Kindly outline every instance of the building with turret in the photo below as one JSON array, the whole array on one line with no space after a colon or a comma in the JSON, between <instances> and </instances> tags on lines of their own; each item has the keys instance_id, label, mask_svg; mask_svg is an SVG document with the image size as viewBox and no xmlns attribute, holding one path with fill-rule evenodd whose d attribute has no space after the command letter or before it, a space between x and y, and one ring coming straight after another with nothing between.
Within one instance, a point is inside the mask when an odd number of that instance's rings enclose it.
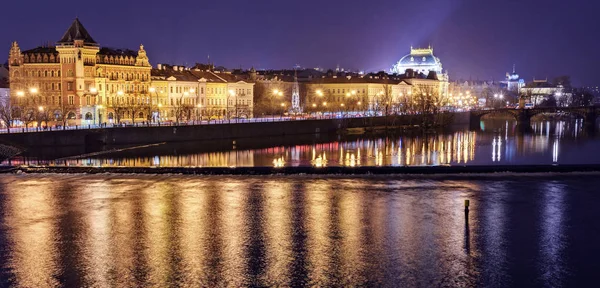
<instances>
[{"instance_id":1,"label":"building with turret","mask_svg":"<svg viewBox=\"0 0 600 288\"><path fill-rule=\"evenodd\" d=\"M67 124L93 124L110 122L116 119L148 120L152 109L157 103L152 102L149 96L151 65L142 44L138 50L114 49L100 46L87 31L79 20L75 19L69 28L55 45L42 46L22 51L16 41L12 43L9 54L9 65L11 89L11 101L20 106L25 115L33 115L46 110L46 121L67 117Z\"/></svg>"}]
</instances>

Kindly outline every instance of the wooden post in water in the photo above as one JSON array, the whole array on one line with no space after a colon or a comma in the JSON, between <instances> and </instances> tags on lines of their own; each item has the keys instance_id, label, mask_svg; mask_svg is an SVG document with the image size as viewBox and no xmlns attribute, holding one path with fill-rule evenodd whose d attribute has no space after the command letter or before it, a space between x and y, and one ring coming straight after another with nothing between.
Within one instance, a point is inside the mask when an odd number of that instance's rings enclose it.
<instances>
[{"instance_id":1,"label":"wooden post in water","mask_svg":"<svg viewBox=\"0 0 600 288\"><path fill-rule=\"evenodd\" d=\"M465 215L465 221L468 222L468 217L469 211L470 199L469 201L468 199L464 201L464 203L465 209L464 207Z\"/></svg>"}]
</instances>

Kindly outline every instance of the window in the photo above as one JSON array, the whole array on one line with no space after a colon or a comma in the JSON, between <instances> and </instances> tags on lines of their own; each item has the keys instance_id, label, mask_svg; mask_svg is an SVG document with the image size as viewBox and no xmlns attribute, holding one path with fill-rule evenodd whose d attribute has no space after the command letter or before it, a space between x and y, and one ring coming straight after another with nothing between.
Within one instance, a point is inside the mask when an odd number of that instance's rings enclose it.
<instances>
[{"instance_id":1,"label":"window","mask_svg":"<svg viewBox=\"0 0 600 288\"><path fill-rule=\"evenodd\" d=\"M170 87L170 93L173 93L173 87Z\"/></svg>"},{"instance_id":2,"label":"window","mask_svg":"<svg viewBox=\"0 0 600 288\"><path fill-rule=\"evenodd\" d=\"M72 91L73 89L73 82L67 82L67 89L68 91Z\"/></svg>"},{"instance_id":3,"label":"window","mask_svg":"<svg viewBox=\"0 0 600 288\"><path fill-rule=\"evenodd\" d=\"M74 105L74 96L72 95L67 96L69 97L68 100L69 105Z\"/></svg>"},{"instance_id":4,"label":"window","mask_svg":"<svg viewBox=\"0 0 600 288\"><path fill-rule=\"evenodd\" d=\"M68 77L73 77L73 71L69 69L68 72Z\"/></svg>"},{"instance_id":5,"label":"window","mask_svg":"<svg viewBox=\"0 0 600 288\"><path fill-rule=\"evenodd\" d=\"M202 86L201 90L201 94L204 94L204 88Z\"/></svg>"}]
</instances>

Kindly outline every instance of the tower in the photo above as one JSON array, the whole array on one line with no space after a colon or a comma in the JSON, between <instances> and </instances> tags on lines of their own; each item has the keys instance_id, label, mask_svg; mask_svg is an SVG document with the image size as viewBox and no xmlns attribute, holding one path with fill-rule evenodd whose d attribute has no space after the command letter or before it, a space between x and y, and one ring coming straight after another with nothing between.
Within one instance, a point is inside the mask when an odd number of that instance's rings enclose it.
<instances>
[{"instance_id":1,"label":"tower","mask_svg":"<svg viewBox=\"0 0 600 288\"><path fill-rule=\"evenodd\" d=\"M60 40L57 42L56 49L59 53L62 75L62 84L63 90L68 94L69 104L80 106L82 104L81 99L90 87L94 85L93 72L93 68L96 63L96 56L100 49L98 45L83 26L77 17Z\"/></svg>"},{"instance_id":2,"label":"tower","mask_svg":"<svg viewBox=\"0 0 600 288\"><path fill-rule=\"evenodd\" d=\"M295 70L293 87L292 88L292 104L290 112L296 114L302 113L302 109L300 106L300 102L299 87L297 75L297 70Z\"/></svg>"}]
</instances>

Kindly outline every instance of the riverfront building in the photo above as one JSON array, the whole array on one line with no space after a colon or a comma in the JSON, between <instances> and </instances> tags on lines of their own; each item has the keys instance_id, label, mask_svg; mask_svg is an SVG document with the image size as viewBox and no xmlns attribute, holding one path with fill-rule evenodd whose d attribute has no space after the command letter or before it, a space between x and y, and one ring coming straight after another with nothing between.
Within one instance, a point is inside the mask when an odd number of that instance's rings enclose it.
<instances>
[{"instance_id":1,"label":"riverfront building","mask_svg":"<svg viewBox=\"0 0 600 288\"><path fill-rule=\"evenodd\" d=\"M218 119L238 117L243 118L253 118L253 107L254 83L231 73L215 71L211 65L197 65L193 67L175 66L163 64L158 64L156 69L152 69L151 74L152 85L150 91L160 104L160 120L177 120Z\"/></svg>"},{"instance_id":2,"label":"riverfront building","mask_svg":"<svg viewBox=\"0 0 600 288\"><path fill-rule=\"evenodd\" d=\"M16 41L12 43L9 55L9 65L11 89L11 99L18 104L26 115L35 114L39 111L47 111L51 118L68 118L71 124L83 123L87 124L107 122L120 117L146 120L152 105L149 96L151 65L142 44L137 51L126 49L113 49L100 46L87 31L79 20L76 18L54 47L49 45L22 51Z\"/></svg>"}]
</instances>

